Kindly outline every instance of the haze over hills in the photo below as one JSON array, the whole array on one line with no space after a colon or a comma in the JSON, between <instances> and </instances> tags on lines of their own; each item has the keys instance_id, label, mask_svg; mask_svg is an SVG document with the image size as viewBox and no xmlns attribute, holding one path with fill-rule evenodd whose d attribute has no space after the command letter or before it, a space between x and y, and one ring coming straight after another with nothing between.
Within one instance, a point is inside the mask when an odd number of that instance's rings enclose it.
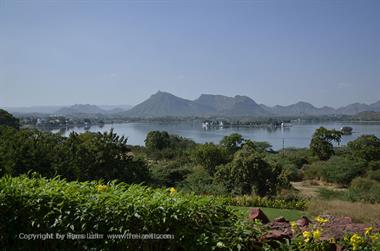
<instances>
[{"instance_id":1,"label":"haze over hills","mask_svg":"<svg viewBox=\"0 0 380 251\"><path fill-rule=\"evenodd\" d=\"M272 107L261 104L257 104L251 97L237 95L232 97L222 95L202 94L197 99L193 100L184 99L167 92L163 92L159 91L148 98L148 99L133 107L126 105L101 105L79 104L71 106L45 106L23 107L16 107L4 108L9 112L19 114L27 114L36 113L58 115L111 115L127 117L139 117L143 118L150 117L201 117L214 116L237 117L262 117L285 116L300 116L347 115L353 115L362 112L380 112L380 101L371 104L355 103L342 107L336 109L328 106L320 107L316 107L309 103L305 102L299 102L286 106L276 105Z\"/></svg>"},{"instance_id":2,"label":"haze over hills","mask_svg":"<svg viewBox=\"0 0 380 251\"><path fill-rule=\"evenodd\" d=\"M273 107L269 107L264 105L261 105L265 110L275 115L280 116L311 116L330 115L335 114L335 109L330 107L325 106L321 108L318 108L314 106L309 103L301 101L295 104L284 106L277 105Z\"/></svg>"},{"instance_id":3,"label":"haze over hills","mask_svg":"<svg viewBox=\"0 0 380 251\"><path fill-rule=\"evenodd\" d=\"M128 110L133 106L127 105L92 105L91 104L92 108L87 107L90 105L77 104L72 106L41 106L19 107L4 107L6 111L16 114L47 114L64 115L73 114L71 113L78 114L84 114L91 113L89 114L98 113L107 114L118 113L123 112Z\"/></svg>"},{"instance_id":4,"label":"haze over hills","mask_svg":"<svg viewBox=\"0 0 380 251\"><path fill-rule=\"evenodd\" d=\"M215 114L223 116L267 116L272 115L258 105L255 101L248 97L244 96L237 95L234 97L229 97L221 95L202 94L198 99L194 100L194 102L206 106L213 108L216 112Z\"/></svg>"},{"instance_id":5,"label":"haze over hills","mask_svg":"<svg viewBox=\"0 0 380 251\"><path fill-rule=\"evenodd\" d=\"M65 106L32 106L28 107L4 107L4 109L11 113L27 114L38 113L47 114L51 114L55 113L59 110L63 108Z\"/></svg>"},{"instance_id":6,"label":"haze over hills","mask_svg":"<svg viewBox=\"0 0 380 251\"><path fill-rule=\"evenodd\" d=\"M107 112L95 105L83 104L75 104L75 105L68 107L61 108L61 109L56 112L57 114L62 115L84 114L104 114Z\"/></svg>"},{"instance_id":7,"label":"haze over hills","mask_svg":"<svg viewBox=\"0 0 380 251\"><path fill-rule=\"evenodd\" d=\"M128 111L124 113L125 116L136 117L155 117L176 116L180 117L195 116L203 116L210 115L216 112L214 108L197 103L186 99L180 98L169 93L159 91L143 102L135 106Z\"/></svg>"},{"instance_id":8,"label":"haze over hills","mask_svg":"<svg viewBox=\"0 0 380 251\"><path fill-rule=\"evenodd\" d=\"M169 93L159 91L146 100L127 111L122 115L133 117L154 117L177 116L181 117L194 116L227 116L231 117L242 116L262 117L279 116L302 116L343 115L351 115L365 111L380 111L380 101L369 105L356 103L336 109L326 106L318 108L307 102L299 102L295 104L284 106L277 105L272 107L267 106L263 104L259 105L249 97L236 95L235 97L230 97L221 95L203 94L198 98L193 101L181 98Z\"/></svg>"}]
</instances>

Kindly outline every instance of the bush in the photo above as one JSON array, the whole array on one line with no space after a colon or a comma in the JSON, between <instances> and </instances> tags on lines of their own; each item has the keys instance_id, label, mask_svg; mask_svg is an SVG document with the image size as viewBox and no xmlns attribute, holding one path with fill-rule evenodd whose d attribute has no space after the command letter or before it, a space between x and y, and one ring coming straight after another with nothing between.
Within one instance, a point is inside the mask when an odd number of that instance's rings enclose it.
<instances>
[{"instance_id":1,"label":"bush","mask_svg":"<svg viewBox=\"0 0 380 251\"><path fill-rule=\"evenodd\" d=\"M366 162L359 160L353 160L342 157L334 156L327 161L323 161L315 162L309 166L305 170L305 176L308 178L318 178L328 182L336 183L342 185L349 185L352 179L361 175L365 173Z\"/></svg>"},{"instance_id":2,"label":"bush","mask_svg":"<svg viewBox=\"0 0 380 251\"><path fill-rule=\"evenodd\" d=\"M149 157L156 160L163 159L167 159L182 158L187 155L187 150L195 146L195 142L189 139L176 135L172 135L165 131L150 131L147 135L145 141L146 151Z\"/></svg>"},{"instance_id":3,"label":"bush","mask_svg":"<svg viewBox=\"0 0 380 251\"><path fill-rule=\"evenodd\" d=\"M249 207L266 207L282 209L291 209L304 210L308 207L309 200L304 199L300 198L286 198L288 199L282 198L273 198L263 197L252 195L245 195L241 196L231 197L229 201L232 206Z\"/></svg>"},{"instance_id":4,"label":"bush","mask_svg":"<svg viewBox=\"0 0 380 251\"><path fill-rule=\"evenodd\" d=\"M159 162L152 164L150 167L151 178L154 184L161 186L172 187L185 180L186 176L191 172L191 168L188 164L184 164L179 161L159 161Z\"/></svg>"},{"instance_id":5,"label":"bush","mask_svg":"<svg viewBox=\"0 0 380 251\"><path fill-rule=\"evenodd\" d=\"M261 196L276 194L277 190L284 185L284 181L281 178L281 168L277 165L271 165L263 159L264 158L249 147L243 145L243 148L235 153L232 162L218 167L215 176L216 181L223 184L230 193L238 195L254 193Z\"/></svg>"},{"instance_id":6,"label":"bush","mask_svg":"<svg viewBox=\"0 0 380 251\"><path fill-rule=\"evenodd\" d=\"M196 163L204 167L208 172L211 176L214 175L217 166L222 164L226 164L228 162L229 158L229 157L228 153L226 149L213 144L214 143L208 143L204 144L201 144L196 146L192 153L192 156Z\"/></svg>"},{"instance_id":7,"label":"bush","mask_svg":"<svg viewBox=\"0 0 380 251\"><path fill-rule=\"evenodd\" d=\"M56 134L34 130L24 129L18 130L8 127L0 128L0 176L5 175L18 175L30 172L37 172L46 177L53 177L56 175L60 175L70 180L104 179L108 180L117 179L130 183L138 183L146 181L149 173L145 161L142 159L134 157L127 145L127 138L121 137L111 131L103 133L92 133L88 132L83 134L71 133L68 138Z\"/></svg>"},{"instance_id":8,"label":"bush","mask_svg":"<svg viewBox=\"0 0 380 251\"><path fill-rule=\"evenodd\" d=\"M211 250L217 246L223 249L234 249L238 246L245 250L253 249L254 238L258 233L255 227L245 222L239 222L236 215L226 206L226 202L219 198L209 198L149 188L138 185L130 185L110 183L106 185L95 182L68 182L56 178L52 180L35 177L30 179L25 176L11 178L6 176L0 179L0 246L5 249L28 250L40 250L42 246L47 250L86 250L91 249L104 250ZM70 233L77 234L93 233L104 234L103 239L97 240L80 239L63 241L45 240L26 241L18 239L19 233L58 233L65 234ZM145 234L153 233L175 235L173 240L111 239L107 234Z\"/></svg>"},{"instance_id":9,"label":"bush","mask_svg":"<svg viewBox=\"0 0 380 251\"><path fill-rule=\"evenodd\" d=\"M334 191L329 189L321 188L319 191L319 195L322 199L329 200L333 200L337 199L347 201L357 202L376 203L380 203L380 182L366 178L358 177L352 181L350 186L347 190L343 191Z\"/></svg>"},{"instance_id":10,"label":"bush","mask_svg":"<svg viewBox=\"0 0 380 251\"><path fill-rule=\"evenodd\" d=\"M357 157L360 158L364 159L368 161L375 160L380 160L380 139L373 135L363 135L361 136L355 140L348 143L348 147L352 154Z\"/></svg>"},{"instance_id":11,"label":"bush","mask_svg":"<svg viewBox=\"0 0 380 251\"><path fill-rule=\"evenodd\" d=\"M376 181L365 178L360 177L353 180L347 192L347 198L352 201L357 201L373 203L380 203L380 182L376 182Z\"/></svg>"},{"instance_id":12,"label":"bush","mask_svg":"<svg viewBox=\"0 0 380 251\"><path fill-rule=\"evenodd\" d=\"M19 129L19 120L17 119L11 114L4 110L0 109L0 126L8 126L17 129Z\"/></svg>"},{"instance_id":13,"label":"bush","mask_svg":"<svg viewBox=\"0 0 380 251\"><path fill-rule=\"evenodd\" d=\"M368 173L368 178L376 181L380 182L380 170L370 170Z\"/></svg>"},{"instance_id":14,"label":"bush","mask_svg":"<svg viewBox=\"0 0 380 251\"><path fill-rule=\"evenodd\" d=\"M224 195L228 193L225 187L221 183L217 183L208 173L203 167L196 166L189 175L187 175L186 179L178 185L181 189L181 191L192 192L197 194L208 195L210 194L215 195Z\"/></svg>"}]
</instances>

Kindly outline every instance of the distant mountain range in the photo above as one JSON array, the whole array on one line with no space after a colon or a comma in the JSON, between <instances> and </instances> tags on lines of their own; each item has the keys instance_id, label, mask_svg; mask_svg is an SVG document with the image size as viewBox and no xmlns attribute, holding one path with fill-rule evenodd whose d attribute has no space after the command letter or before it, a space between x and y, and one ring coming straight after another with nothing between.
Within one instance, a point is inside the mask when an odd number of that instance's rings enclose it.
<instances>
[{"instance_id":1,"label":"distant mountain range","mask_svg":"<svg viewBox=\"0 0 380 251\"><path fill-rule=\"evenodd\" d=\"M336 109L326 106L318 108L307 102L299 102L295 104L284 106L277 105L272 107L261 104L257 104L254 100L246 96L238 96L230 97L221 95L203 94L198 98L192 101L178 97L166 92L159 91L146 100L123 113L124 116L131 117L161 117L170 116L185 117L196 116L200 117L204 116L249 117L294 116L311 116L334 115L351 115L366 111L380 112L380 101L370 105L357 103Z\"/></svg>"},{"instance_id":2,"label":"distant mountain range","mask_svg":"<svg viewBox=\"0 0 380 251\"><path fill-rule=\"evenodd\" d=\"M47 114L62 115L85 114L111 114L124 112L130 109L133 106L127 105L102 105L96 106L98 105L81 104L77 104L72 106L41 106L19 107L4 107L4 109L12 113L19 114Z\"/></svg>"},{"instance_id":3,"label":"distant mountain range","mask_svg":"<svg viewBox=\"0 0 380 251\"><path fill-rule=\"evenodd\" d=\"M169 93L159 91L141 103L133 107L125 105L107 105L99 106L87 104L78 104L66 107L60 106L44 106L9 108L4 108L11 113L42 113L58 115L111 115L127 117L143 118L166 117L206 117L210 116L239 117L259 117L290 116L294 117L332 115L354 115L363 112L380 112L380 101L370 104L355 103L342 107L336 109L328 106L320 107L316 107L309 103L305 102L300 102L286 106L277 105L272 107L262 104L258 104L250 97L238 95L231 97L221 95L203 94L198 98L194 100L190 100L181 98Z\"/></svg>"}]
</instances>

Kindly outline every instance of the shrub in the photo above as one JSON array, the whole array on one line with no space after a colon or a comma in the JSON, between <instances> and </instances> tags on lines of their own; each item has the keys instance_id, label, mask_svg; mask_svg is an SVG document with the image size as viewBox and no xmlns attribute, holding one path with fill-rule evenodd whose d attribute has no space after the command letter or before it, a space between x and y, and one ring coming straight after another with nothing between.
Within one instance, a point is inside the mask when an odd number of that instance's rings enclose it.
<instances>
[{"instance_id":1,"label":"shrub","mask_svg":"<svg viewBox=\"0 0 380 251\"><path fill-rule=\"evenodd\" d=\"M323 179L324 181L336 183L343 185L349 185L352 179L361 175L364 173L366 165L366 161L356 160L352 160L347 158L335 156L327 161L323 161L315 162L306 168L305 169L305 177L310 178L316 178Z\"/></svg>"},{"instance_id":2,"label":"shrub","mask_svg":"<svg viewBox=\"0 0 380 251\"><path fill-rule=\"evenodd\" d=\"M300 198L273 198L263 197L252 195L244 195L242 196L230 197L229 203L233 206L248 207L266 207L282 209L291 209L304 210L308 207L309 200Z\"/></svg>"},{"instance_id":3,"label":"shrub","mask_svg":"<svg viewBox=\"0 0 380 251\"><path fill-rule=\"evenodd\" d=\"M16 118L11 114L4 110L0 109L0 126L8 126L17 129L19 129L19 120Z\"/></svg>"},{"instance_id":4,"label":"shrub","mask_svg":"<svg viewBox=\"0 0 380 251\"><path fill-rule=\"evenodd\" d=\"M348 143L348 147L352 154L357 157L360 158L364 159L368 161L375 160L380 160L380 139L373 135L363 135L361 136L355 140Z\"/></svg>"},{"instance_id":5,"label":"shrub","mask_svg":"<svg viewBox=\"0 0 380 251\"><path fill-rule=\"evenodd\" d=\"M197 166L196 166L189 175L187 175L186 179L182 182L179 185L182 191L193 192L197 194L208 195L206 194L219 195L224 195L228 193L228 192L224 186L220 183L216 182L208 173L203 167Z\"/></svg>"},{"instance_id":6,"label":"shrub","mask_svg":"<svg viewBox=\"0 0 380 251\"><path fill-rule=\"evenodd\" d=\"M376 181L380 182L380 169L378 170L372 170L368 172L368 178Z\"/></svg>"},{"instance_id":7,"label":"shrub","mask_svg":"<svg viewBox=\"0 0 380 251\"><path fill-rule=\"evenodd\" d=\"M173 158L186 156L188 149L195 146L195 142L189 139L176 135L172 135L165 131L150 131L147 135L145 141L146 151L149 157L156 160L161 159L173 159Z\"/></svg>"},{"instance_id":8,"label":"shrub","mask_svg":"<svg viewBox=\"0 0 380 251\"><path fill-rule=\"evenodd\" d=\"M156 184L160 186L164 186L168 187L177 186L178 183L182 182L191 171L191 167L187 164L184 164L179 161L160 161L155 163L150 166L150 170L152 181Z\"/></svg>"},{"instance_id":9,"label":"shrub","mask_svg":"<svg viewBox=\"0 0 380 251\"><path fill-rule=\"evenodd\" d=\"M211 176L214 175L217 166L222 164L226 164L228 162L229 156L229 155L226 149L213 144L214 143L207 143L205 144L201 144L196 146L192 153L192 156L196 163L204 167L208 172Z\"/></svg>"},{"instance_id":10,"label":"shrub","mask_svg":"<svg viewBox=\"0 0 380 251\"><path fill-rule=\"evenodd\" d=\"M352 201L358 201L374 203L380 203L380 182L379 182L365 178L360 177L353 180L347 192L347 198Z\"/></svg>"},{"instance_id":11,"label":"shrub","mask_svg":"<svg viewBox=\"0 0 380 251\"><path fill-rule=\"evenodd\" d=\"M0 176L7 174L12 175L18 175L30 172L37 172L46 177L54 177L54 175L60 175L70 180L105 179L107 180L118 179L122 181L132 183L134 182L139 183L148 179L148 169L143 159L137 158L130 154L130 150L127 145L127 138L121 137L112 131L103 133L91 133L89 132L81 134L73 133L67 138L56 134L27 129L18 130L11 128L0 128Z\"/></svg>"},{"instance_id":12,"label":"shrub","mask_svg":"<svg viewBox=\"0 0 380 251\"><path fill-rule=\"evenodd\" d=\"M243 146L243 148L235 153L232 162L219 167L215 175L217 181L224 184L227 190L237 195L254 193L261 196L276 194L278 188L284 185L281 179L281 168L277 165L271 165L262 158L262 156L253 151L250 147Z\"/></svg>"},{"instance_id":13,"label":"shrub","mask_svg":"<svg viewBox=\"0 0 380 251\"><path fill-rule=\"evenodd\" d=\"M50 180L36 177L30 179L25 176L11 178L6 176L0 179L0 246L6 249L10 248L20 250L39 250L42 246L49 250L81 250L94 248L102 250L210 250L219 247L223 249L235 249L239 247L246 250L253 249L254 239L258 233L254 225L238 221L236 214L226 207L226 202L221 198L200 197L190 194L177 193L174 189L170 191L149 188L138 185L130 185L110 183L104 184L93 182L67 182L58 178ZM81 239L62 241L47 240L27 241L18 239L19 233L61 233L65 234L70 232L76 234L97 233L105 235L101 240L85 240ZM162 240L112 239L106 234L140 234L154 233L175 235L173 240Z\"/></svg>"}]
</instances>

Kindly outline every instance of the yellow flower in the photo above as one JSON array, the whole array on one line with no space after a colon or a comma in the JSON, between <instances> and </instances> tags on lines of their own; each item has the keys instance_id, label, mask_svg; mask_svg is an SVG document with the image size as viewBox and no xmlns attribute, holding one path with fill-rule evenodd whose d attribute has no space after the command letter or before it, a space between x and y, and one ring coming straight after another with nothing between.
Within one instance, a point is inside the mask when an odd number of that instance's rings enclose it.
<instances>
[{"instance_id":1,"label":"yellow flower","mask_svg":"<svg viewBox=\"0 0 380 251\"><path fill-rule=\"evenodd\" d=\"M294 232L298 227L297 223L294 221L292 221L290 222L291 228Z\"/></svg>"},{"instance_id":2,"label":"yellow flower","mask_svg":"<svg viewBox=\"0 0 380 251\"><path fill-rule=\"evenodd\" d=\"M329 221L328 219L320 217L321 216L319 216L315 218L316 221L321 224L326 223Z\"/></svg>"},{"instance_id":3,"label":"yellow flower","mask_svg":"<svg viewBox=\"0 0 380 251\"><path fill-rule=\"evenodd\" d=\"M304 231L303 234L304 240L305 242L309 242L313 236L313 234L312 233L308 231Z\"/></svg>"},{"instance_id":4,"label":"yellow flower","mask_svg":"<svg viewBox=\"0 0 380 251\"><path fill-rule=\"evenodd\" d=\"M373 229L373 227L367 227L369 228L365 228L365 234L366 236L370 234Z\"/></svg>"},{"instance_id":5,"label":"yellow flower","mask_svg":"<svg viewBox=\"0 0 380 251\"><path fill-rule=\"evenodd\" d=\"M350 239L350 244L352 245L353 249L353 250L357 250L358 247L363 243L364 243L364 238L356 233L352 235Z\"/></svg>"},{"instance_id":6,"label":"yellow flower","mask_svg":"<svg viewBox=\"0 0 380 251\"><path fill-rule=\"evenodd\" d=\"M173 187L172 187L169 189L170 193L171 194L172 194L176 192L176 189Z\"/></svg>"},{"instance_id":7,"label":"yellow flower","mask_svg":"<svg viewBox=\"0 0 380 251\"><path fill-rule=\"evenodd\" d=\"M320 239L321 234L320 230L316 229L318 230L314 230L312 234L313 234L313 238L316 240Z\"/></svg>"},{"instance_id":8,"label":"yellow flower","mask_svg":"<svg viewBox=\"0 0 380 251\"><path fill-rule=\"evenodd\" d=\"M375 242L380 239L380 233L376 233L378 234L369 235L370 239L374 242Z\"/></svg>"},{"instance_id":9,"label":"yellow flower","mask_svg":"<svg viewBox=\"0 0 380 251\"><path fill-rule=\"evenodd\" d=\"M100 184L96 186L97 191L99 192L103 192L107 190L109 188L107 187L109 186Z\"/></svg>"}]
</instances>

